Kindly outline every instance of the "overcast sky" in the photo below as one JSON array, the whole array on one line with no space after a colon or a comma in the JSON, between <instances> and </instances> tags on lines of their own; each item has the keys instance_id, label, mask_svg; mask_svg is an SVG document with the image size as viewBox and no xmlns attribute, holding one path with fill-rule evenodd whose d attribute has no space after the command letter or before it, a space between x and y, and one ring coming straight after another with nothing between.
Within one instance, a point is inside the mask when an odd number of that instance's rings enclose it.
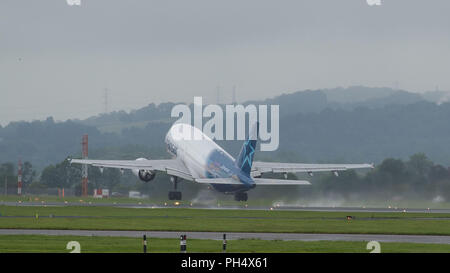
<instances>
[{"instance_id":1,"label":"overcast sky","mask_svg":"<svg viewBox=\"0 0 450 273\"><path fill-rule=\"evenodd\" d=\"M52 116L57 120L88 117L104 111L104 89L108 88L108 110L136 109L151 103L170 101L193 102L193 96L202 95L207 103L216 103L217 86L220 86L222 103L231 101L232 87L236 86L238 101L270 97L297 90L342 87L357 85L393 87L397 81L400 88L418 92L434 89L438 85L441 90L450 90L450 0L383 0L381 6L370 6L363 0L143 0L81 0L81 6L69 6L65 0L0 0L0 124L4 126L11 121L41 119Z\"/></svg>"}]
</instances>

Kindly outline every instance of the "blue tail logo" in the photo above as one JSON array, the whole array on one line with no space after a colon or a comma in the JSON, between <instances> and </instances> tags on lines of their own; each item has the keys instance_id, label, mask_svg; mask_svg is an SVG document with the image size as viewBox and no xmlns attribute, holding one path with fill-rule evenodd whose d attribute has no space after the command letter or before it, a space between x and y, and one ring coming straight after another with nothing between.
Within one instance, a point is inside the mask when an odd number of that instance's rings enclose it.
<instances>
[{"instance_id":1,"label":"blue tail logo","mask_svg":"<svg viewBox=\"0 0 450 273\"><path fill-rule=\"evenodd\" d=\"M251 132L250 132L249 136L243 145L237 160L236 163L237 167L241 169L243 173L244 173L249 176L250 176L251 166L252 168L253 159L256 147L257 140L259 133L259 123L256 123L253 127Z\"/></svg>"}]
</instances>

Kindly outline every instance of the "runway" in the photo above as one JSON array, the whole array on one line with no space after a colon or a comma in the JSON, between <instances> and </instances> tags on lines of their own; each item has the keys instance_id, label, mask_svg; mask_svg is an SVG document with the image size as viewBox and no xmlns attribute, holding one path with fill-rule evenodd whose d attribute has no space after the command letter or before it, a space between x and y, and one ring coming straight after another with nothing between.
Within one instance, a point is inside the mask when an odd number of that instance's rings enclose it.
<instances>
[{"instance_id":1,"label":"runway","mask_svg":"<svg viewBox=\"0 0 450 273\"><path fill-rule=\"evenodd\" d=\"M399 235L377 234L322 234L300 233L255 233L227 232L227 240L248 239L275 240L296 241L367 241L390 242L440 244L450 244L450 236L420 235ZM179 235L186 234L188 239L205 239L222 240L224 232L183 232L161 231L122 231L76 230L51 230L29 229L0 229L0 235L51 235L58 236L67 235L78 236L100 236L123 237L132 237L141 238L144 234L151 238L179 238Z\"/></svg>"},{"instance_id":2,"label":"runway","mask_svg":"<svg viewBox=\"0 0 450 273\"><path fill-rule=\"evenodd\" d=\"M428 208L416 208L394 207L389 208L373 207L326 207L304 206L288 206L288 205L268 207L258 206L225 206L227 205L219 206L211 206L198 204L190 205L185 205L185 204L174 206L176 205L169 204L166 206L159 204L131 203L94 203L82 202L84 203L74 202L69 203L61 202L20 202L22 203L3 201L0 205L13 206L91 206L110 207L133 208L183 208L206 209L233 210L237 209L242 210L280 210L303 211L335 212L396 212L403 213L401 212L418 213L450 213L450 209L440 208L442 209Z\"/></svg>"}]
</instances>

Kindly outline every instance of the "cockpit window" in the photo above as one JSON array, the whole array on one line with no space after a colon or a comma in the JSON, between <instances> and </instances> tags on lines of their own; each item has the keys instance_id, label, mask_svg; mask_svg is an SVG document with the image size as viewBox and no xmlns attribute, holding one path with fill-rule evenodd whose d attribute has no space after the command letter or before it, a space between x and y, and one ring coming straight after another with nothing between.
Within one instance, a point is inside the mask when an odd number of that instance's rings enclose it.
<instances>
[{"instance_id":1,"label":"cockpit window","mask_svg":"<svg viewBox=\"0 0 450 273\"><path fill-rule=\"evenodd\" d=\"M171 143L169 139L167 139L167 150L174 155L177 155L177 147L172 143Z\"/></svg>"}]
</instances>

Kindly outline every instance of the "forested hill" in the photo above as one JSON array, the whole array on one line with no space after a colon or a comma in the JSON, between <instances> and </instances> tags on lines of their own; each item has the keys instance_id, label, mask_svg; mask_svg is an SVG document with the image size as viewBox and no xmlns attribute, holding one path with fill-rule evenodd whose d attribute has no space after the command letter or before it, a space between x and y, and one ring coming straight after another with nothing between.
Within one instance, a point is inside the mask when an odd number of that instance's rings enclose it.
<instances>
[{"instance_id":1,"label":"forested hill","mask_svg":"<svg viewBox=\"0 0 450 273\"><path fill-rule=\"evenodd\" d=\"M280 148L275 152L257 153L257 157L261 159L314 162L379 162L387 157L406 158L414 153L423 152L436 163L450 165L450 103L437 104L422 96L404 91L376 88L353 87L345 89L339 88L335 89L297 92L262 101L254 101L245 103L280 105ZM0 127L0 163L15 162L20 158L24 161L29 161L39 169L58 162L70 155L79 156L81 148L81 136L85 133L89 134L90 158L110 158L161 157L166 156L163 140L166 132L174 119L170 119L170 112L174 103L165 103L157 106L153 104L130 113L120 112L97 116L82 121L76 120L55 123L51 117L44 121L24 122L14 122L4 127ZM221 142L233 155L237 155L241 142ZM433 100L442 101L442 97L437 97L433 94Z\"/></svg>"},{"instance_id":2,"label":"forested hill","mask_svg":"<svg viewBox=\"0 0 450 273\"><path fill-rule=\"evenodd\" d=\"M307 90L281 95L276 97L263 100L253 100L242 102L238 102L245 105L252 104L258 105L263 104L271 105L273 104L280 105L280 115L285 116L298 113L317 113L327 108L352 110L357 107L362 107L375 108L393 104L404 105L415 103L421 101L439 102L450 93L443 93L427 92L422 95L401 90L395 90L388 88L372 88L360 86L353 87L318 90ZM151 103L147 106L130 112L118 111L91 117L85 120L77 120L78 123L95 126L103 131L119 131L125 127L144 127L148 121L168 121L169 119L172 107L178 103L164 103L157 105Z\"/></svg>"}]
</instances>

